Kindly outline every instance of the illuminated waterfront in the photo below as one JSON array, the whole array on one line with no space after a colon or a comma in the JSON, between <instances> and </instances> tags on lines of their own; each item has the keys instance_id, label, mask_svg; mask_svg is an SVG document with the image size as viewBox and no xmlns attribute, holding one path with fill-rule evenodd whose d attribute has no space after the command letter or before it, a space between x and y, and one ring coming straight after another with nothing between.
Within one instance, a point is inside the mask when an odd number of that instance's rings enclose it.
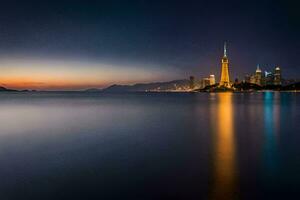
<instances>
[{"instance_id":1,"label":"illuminated waterfront","mask_svg":"<svg viewBox=\"0 0 300 200\"><path fill-rule=\"evenodd\" d=\"M300 162L299 155L300 128L298 127L300 106L298 93L275 93L271 92L250 94L220 93L169 93L113 94L79 93L0 93L0 150L1 170L0 199L57 199L94 197L108 199L116 198L133 199L157 199L161 198L190 199L264 199L268 199L276 197L287 198L297 193L300 182L299 169Z\"/></svg>"}]
</instances>

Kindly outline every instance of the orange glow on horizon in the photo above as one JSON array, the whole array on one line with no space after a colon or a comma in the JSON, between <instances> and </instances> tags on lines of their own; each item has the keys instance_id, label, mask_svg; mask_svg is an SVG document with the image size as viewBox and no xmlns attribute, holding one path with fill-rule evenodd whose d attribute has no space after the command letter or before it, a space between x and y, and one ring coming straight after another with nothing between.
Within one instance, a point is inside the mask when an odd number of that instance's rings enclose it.
<instances>
[{"instance_id":1,"label":"orange glow on horizon","mask_svg":"<svg viewBox=\"0 0 300 200\"><path fill-rule=\"evenodd\" d=\"M154 72L146 69L129 66L117 66L105 64L64 61L31 60L0 60L0 86L6 87L12 89L17 89L21 90L23 89L46 90L62 90L67 89L74 90L92 88L101 88L106 87L112 84L131 84L139 82L149 82L163 79L162 75L162 71L158 72Z\"/></svg>"}]
</instances>

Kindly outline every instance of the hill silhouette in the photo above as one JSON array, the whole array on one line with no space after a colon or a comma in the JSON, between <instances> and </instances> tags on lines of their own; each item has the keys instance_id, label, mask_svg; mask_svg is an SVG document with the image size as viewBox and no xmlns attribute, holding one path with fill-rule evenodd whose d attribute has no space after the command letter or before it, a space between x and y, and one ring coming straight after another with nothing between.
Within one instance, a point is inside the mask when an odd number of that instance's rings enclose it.
<instances>
[{"instance_id":1,"label":"hill silhouette","mask_svg":"<svg viewBox=\"0 0 300 200\"><path fill-rule=\"evenodd\" d=\"M4 87L0 86L0 92L7 92L18 91L16 90L8 89Z\"/></svg>"}]
</instances>

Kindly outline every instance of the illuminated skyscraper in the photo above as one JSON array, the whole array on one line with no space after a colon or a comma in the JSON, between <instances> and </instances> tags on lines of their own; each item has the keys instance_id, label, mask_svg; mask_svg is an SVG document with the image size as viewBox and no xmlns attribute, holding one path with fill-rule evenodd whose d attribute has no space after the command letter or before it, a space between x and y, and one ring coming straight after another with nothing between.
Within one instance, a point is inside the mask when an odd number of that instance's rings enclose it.
<instances>
[{"instance_id":1,"label":"illuminated skyscraper","mask_svg":"<svg viewBox=\"0 0 300 200\"><path fill-rule=\"evenodd\" d=\"M257 65L257 67L255 75L255 84L260 85L262 85L262 72L260 68L259 69L259 65Z\"/></svg>"},{"instance_id":2,"label":"illuminated skyscraper","mask_svg":"<svg viewBox=\"0 0 300 200\"><path fill-rule=\"evenodd\" d=\"M215 75L210 75L209 79L210 77L210 85L215 85Z\"/></svg>"},{"instance_id":3,"label":"illuminated skyscraper","mask_svg":"<svg viewBox=\"0 0 300 200\"><path fill-rule=\"evenodd\" d=\"M257 67L255 74L251 75L250 78L250 83L258 85L262 85L262 72L258 64Z\"/></svg>"},{"instance_id":4,"label":"illuminated skyscraper","mask_svg":"<svg viewBox=\"0 0 300 200\"><path fill-rule=\"evenodd\" d=\"M229 62L227 56L227 55L226 42L224 45L224 54L222 60L222 66L221 77L220 84L218 85L229 88L231 87L230 82L229 74L229 70L228 66Z\"/></svg>"},{"instance_id":5,"label":"illuminated skyscraper","mask_svg":"<svg viewBox=\"0 0 300 200\"><path fill-rule=\"evenodd\" d=\"M281 78L281 69L278 67L275 68L274 79L274 85L281 85L282 84L281 81L282 83Z\"/></svg>"}]
</instances>

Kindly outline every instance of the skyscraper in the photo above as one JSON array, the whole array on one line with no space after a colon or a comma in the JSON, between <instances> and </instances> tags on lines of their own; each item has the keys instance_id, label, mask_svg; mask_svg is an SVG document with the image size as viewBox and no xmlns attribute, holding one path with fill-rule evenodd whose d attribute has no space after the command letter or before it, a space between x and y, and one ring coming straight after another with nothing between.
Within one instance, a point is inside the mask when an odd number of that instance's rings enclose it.
<instances>
[{"instance_id":1,"label":"skyscraper","mask_svg":"<svg viewBox=\"0 0 300 200\"><path fill-rule=\"evenodd\" d=\"M215 85L215 75L210 75L209 79L210 77L210 85Z\"/></svg>"},{"instance_id":2,"label":"skyscraper","mask_svg":"<svg viewBox=\"0 0 300 200\"><path fill-rule=\"evenodd\" d=\"M229 70L228 66L229 62L227 56L226 42L225 44L224 42L224 54L222 60L222 66L221 77L220 84L218 85L229 88L231 87L230 83L229 74Z\"/></svg>"},{"instance_id":3,"label":"skyscraper","mask_svg":"<svg viewBox=\"0 0 300 200\"><path fill-rule=\"evenodd\" d=\"M258 85L262 85L262 72L258 64L257 66L257 70L256 68L255 74L251 75L250 78L250 83Z\"/></svg>"},{"instance_id":4,"label":"skyscraper","mask_svg":"<svg viewBox=\"0 0 300 200\"><path fill-rule=\"evenodd\" d=\"M274 79L274 85L281 85L282 84L281 77L281 69L278 67L275 68Z\"/></svg>"},{"instance_id":5,"label":"skyscraper","mask_svg":"<svg viewBox=\"0 0 300 200\"><path fill-rule=\"evenodd\" d=\"M265 71L265 84L268 85L274 85L274 73L272 72Z\"/></svg>"},{"instance_id":6,"label":"skyscraper","mask_svg":"<svg viewBox=\"0 0 300 200\"><path fill-rule=\"evenodd\" d=\"M255 75L255 84L260 85L262 85L262 72L258 64L257 67Z\"/></svg>"}]
</instances>

